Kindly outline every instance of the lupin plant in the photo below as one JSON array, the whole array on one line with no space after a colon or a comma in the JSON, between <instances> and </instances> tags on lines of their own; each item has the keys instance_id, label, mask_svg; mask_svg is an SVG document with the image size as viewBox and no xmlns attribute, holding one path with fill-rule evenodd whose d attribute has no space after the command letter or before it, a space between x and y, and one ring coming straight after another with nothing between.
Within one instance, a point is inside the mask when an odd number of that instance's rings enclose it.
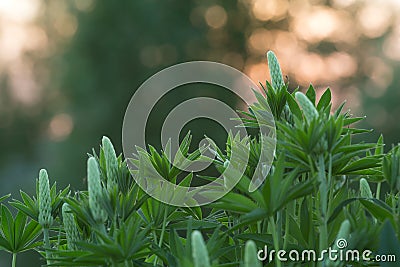
<instances>
[{"instance_id":1,"label":"lupin plant","mask_svg":"<svg viewBox=\"0 0 400 267\"><path fill-rule=\"evenodd\" d=\"M100 175L98 164L94 157L90 157L87 162L87 172L89 203L89 207L94 220L99 226L104 226L104 222L105 222L107 218L107 214L102 206L103 193L103 189L101 184Z\"/></svg>"},{"instance_id":2,"label":"lupin plant","mask_svg":"<svg viewBox=\"0 0 400 267\"><path fill-rule=\"evenodd\" d=\"M361 178L360 181L360 193L361 197L368 198L373 198L372 192L369 185L368 181L364 178Z\"/></svg>"},{"instance_id":3,"label":"lupin plant","mask_svg":"<svg viewBox=\"0 0 400 267\"><path fill-rule=\"evenodd\" d=\"M317 110L309 98L301 92L297 92L296 91L295 96L299 104L303 111L304 116L307 122L310 123L318 117L319 115Z\"/></svg>"},{"instance_id":4,"label":"lupin plant","mask_svg":"<svg viewBox=\"0 0 400 267\"><path fill-rule=\"evenodd\" d=\"M256 114L273 114L276 125L276 152L273 156L271 170L256 167L262 155L262 135L236 136L229 133L225 147L212 146L216 158L210 160L220 174L230 166L246 166L245 170L236 186L219 200L202 207L176 207L161 202L147 195L132 178L140 178L155 172L175 185L189 186L195 176L191 173L185 173L168 161L169 147L160 153L152 146L139 148L137 157L128 160L138 169L129 171L127 161L117 154L108 136L102 138L100 152L93 151L87 162L87 190L73 192L67 187L58 193L54 184L50 187L46 170L40 170L36 196L30 196L21 190L21 200L12 199L9 203L17 212L14 218L6 203L7 196L1 198L0 248L12 254L12 267L16 266L17 253L36 249L47 261L47 266L107 266L206 267L239 266L243 267L282 266L373 266L377 255L393 255L397 261L382 262L379 266L398 266L400 259L400 145L395 146L385 154L383 136L376 143L354 142L353 136L371 132L355 126L364 117L354 117L343 111L344 103L334 110L332 106L332 91L326 89L318 100L313 85L301 93L298 87L292 90L284 80L279 63L274 53L270 51L267 55L271 80L261 87L261 92L254 89L257 101L242 113L245 127L256 128L267 118L257 118ZM328 248L345 252L356 249L361 253L366 250L371 251L370 259L331 259L325 253L317 260L288 257L290 250L300 253L305 250L315 250L317 256ZM179 148L184 157L193 160L203 157L200 149L189 152L191 137L189 133L182 141ZM249 147L249 157L232 158L232 147ZM253 191L248 191L253 175L266 179ZM285 260L279 259L280 251L286 252ZM207 182L216 177L200 176ZM266 255L265 247L276 252ZM44 242L40 241L42 228ZM182 162L179 157L171 161Z\"/></svg>"},{"instance_id":5,"label":"lupin plant","mask_svg":"<svg viewBox=\"0 0 400 267\"><path fill-rule=\"evenodd\" d=\"M246 242L245 247L244 259L244 263L243 267L262 267L262 263L257 259L258 251L255 242L251 240L250 240Z\"/></svg>"},{"instance_id":6,"label":"lupin plant","mask_svg":"<svg viewBox=\"0 0 400 267\"><path fill-rule=\"evenodd\" d=\"M110 191L116 189L117 185L118 175L117 171L118 167L118 163L115 151L113 146L109 138L107 137L103 137L102 142L105 160L106 161L107 189Z\"/></svg>"},{"instance_id":7,"label":"lupin plant","mask_svg":"<svg viewBox=\"0 0 400 267\"><path fill-rule=\"evenodd\" d=\"M80 236L79 231L77 225L75 221L75 217L71 210L68 203L64 203L62 207L62 213L63 225L66 235L67 245L68 249L72 250L76 250L77 248L77 244L80 240Z\"/></svg>"},{"instance_id":8,"label":"lupin plant","mask_svg":"<svg viewBox=\"0 0 400 267\"><path fill-rule=\"evenodd\" d=\"M47 229L51 226L53 222L52 211L49 180L47 172L45 169L41 169L39 173L39 200L38 198L39 206L39 223L43 228L47 228Z\"/></svg>"},{"instance_id":9,"label":"lupin plant","mask_svg":"<svg viewBox=\"0 0 400 267\"><path fill-rule=\"evenodd\" d=\"M282 73L280 66L280 65L275 55L272 51L268 51L267 54L268 65L270 69L270 75L271 79L272 87L274 90L278 90L283 87L285 86Z\"/></svg>"},{"instance_id":10,"label":"lupin plant","mask_svg":"<svg viewBox=\"0 0 400 267\"><path fill-rule=\"evenodd\" d=\"M192 234L192 253L194 265L194 267L210 267L210 262L206 245L205 244L202 236L200 232L195 230Z\"/></svg>"},{"instance_id":11,"label":"lupin plant","mask_svg":"<svg viewBox=\"0 0 400 267\"><path fill-rule=\"evenodd\" d=\"M50 242L49 233L49 229L53 222L52 211L52 206L50 192L50 188L48 175L46 169L41 169L39 173L39 196L38 200L39 204L39 215L38 220L40 225L42 226L44 239L44 247L46 251L46 256L48 264L49 262L50 255L49 251L51 247Z\"/></svg>"}]
</instances>

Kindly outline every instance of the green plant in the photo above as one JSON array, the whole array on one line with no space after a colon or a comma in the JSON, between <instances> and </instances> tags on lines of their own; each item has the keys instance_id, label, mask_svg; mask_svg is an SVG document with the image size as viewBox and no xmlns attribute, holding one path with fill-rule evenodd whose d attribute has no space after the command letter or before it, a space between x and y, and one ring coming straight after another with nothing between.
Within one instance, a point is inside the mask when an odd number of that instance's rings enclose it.
<instances>
[{"instance_id":1,"label":"green plant","mask_svg":"<svg viewBox=\"0 0 400 267\"><path fill-rule=\"evenodd\" d=\"M229 133L225 148L217 147L213 142L209 148L217 155L213 160L202 156L205 146L190 152L191 135L187 134L179 146L179 155L169 162L170 142L162 153L151 147L138 149L138 154L129 162L137 168L130 173L126 161L116 153L110 140L104 136L98 155L94 150L87 162L88 191L71 192L68 187L57 193L55 185L50 188L46 170L40 170L36 197L31 197L21 191L22 201L13 199L10 203L18 212L14 218L4 203L1 208L1 225L0 248L11 253L14 267L17 253L34 248L46 258L48 266L163 266L175 267L242 266L246 267L273 266L373 266L373 262L362 259L342 259L336 262L323 253L320 261L295 259L283 262L278 256L268 257L261 263L258 259L260 250L266 246L276 251L315 249L319 253L329 248L339 249L339 240L346 239L345 252L352 249L372 251L371 258L381 253L398 255L400 232L400 145L395 146L386 154L383 150L383 136L375 143L355 143L353 136L370 132L353 126L362 119L343 111L344 103L333 111L330 88L326 90L318 101L312 84L304 94L297 89L291 93L284 82L278 61L273 53L269 51L268 58L273 84L267 82L262 92L254 91L258 100L245 111L243 120L246 127L256 128L268 122L268 114L272 113L276 122L277 136L276 150L270 172L267 165L257 165L262 158L262 142L273 142L272 138L260 134L242 137ZM234 189L218 200L203 207L179 207L168 205L148 196L130 175L139 178L162 177L175 185L190 186L194 175L178 169L188 163L183 158L210 160L221 174L230 164L234 170L224 175L237 175L243 173ZM249 149L248 157L240 153L233 159L232 148ZM252 176L266 181L249 191ZM390 246L381 240L390 233ZM216 177L200 176L205 181L212 181ZM392 262L381 266L397 266ZM42 231L44 242L39 241Z\"/></svg>"},{"instance_id":2,"label":"green plant","mask_svg":"<svg viewBox=\"0 0 400 267\"><path fill-rule=\"evenodd\" d=\"M16 260L17 254L25 251L33 249L41 245L41 242L37 241L37 239L40 234L41 226L37 222L33 220L29 220L25 214L20 211L19 210L14 218L10 211L7 207L2 204L1 209L0 247L4 250L12 254L12 267L16 267Z\"/></svg>"}]
</instances>

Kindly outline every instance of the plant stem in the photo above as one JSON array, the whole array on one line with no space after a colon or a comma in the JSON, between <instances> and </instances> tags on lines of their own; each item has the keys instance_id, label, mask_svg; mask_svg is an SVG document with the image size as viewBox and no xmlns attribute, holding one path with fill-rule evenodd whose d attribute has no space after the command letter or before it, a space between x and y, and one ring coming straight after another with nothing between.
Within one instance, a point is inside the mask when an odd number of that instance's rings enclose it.
<instances>
[{"instance_id":1,"label":"plant stem","mask_svg":"<svg viewBox=\"0 0 400 267\"><path fill-rule=\"evenodd\" d=\"M17 253L13 253L12 256L12 267L16 267L16 259Z\"/></svg>"},{"instance_id":2,"label":"plant stem","mask_svg":"<svg viewBox=\"0 0 400 267\"><path fill-rule=\"evenodd\" d=\"M47 264L50 264L50 251L49 253L50 246L49 233L49 229L46 227L43 228L44 242L44 246L46 253L46 260Z\"/></svg>"},{"instance_id":3,"label":"plant stem","mask_svg":"<svg viewBox=\"0 0 400 267\"><path fill-rule=\"evenodd\" d=\"M125 267L129 267L133 266L132 262L130 259L129 261L127 260L124 261L124 265Z\"/></svg>"},{"instance_id":4,"label":"plant stem","mask_svg":"<svg viewBox=\"0 0 400 267\"><path fill-rule=\"evenodd\" d=\"M163 221L162 226L162 230L160 235L159 246L160 247L162 246L164 234L165 233L166 225L167 221L166 223L168 212L168 207L165 207Z\"/></svg>"},{"instance_id":5,"label":"plant stem","mask_svg":"<svg viewBox=\"0 0 400 267\"><path fill-rule=\"evenodd\" d=\"M153 233L154 242L157 243L158 243L157 239L157 235L155 230L153 229L152 233ZM156 254L153 261L153 266L156 266L157 264L158 258Z\"/></svg>"},{"instance_id":6,"label":"plant stem","mask_svg":"<svg viewBox=\"0 0 400 267\"><path fill-rule=\"evenodd\" d=\"M325 167L324 158L320 154L318 162L318 181L320 182L319 189L320 205L319 209L321 218L320 227L319 250L320 252L328 247L328 228L327 226L328 196L331 190L330 190L329 186L325 172Z\"/></svg>"},{"instance_id":7,"label":"plant stem","mask_svg":"<svg viewBox=\"0 0 400 267\"><path fill-rule=\"evenodd\" d=\"M168 206L165 206L164 211L164 215L162 224L162 228L159 241L158 244L159 247L161 248L163 241L165 231L166 227L168 211ZM156 254L154 262L154 266L156 266L158 261L158 258ZM154 231L155 236L156 238L156 235ZM155 241L157 242L156 239Z\"/></svg>"},{"instance_id":8,"label":"plant stem","mask_svg":"<svg viewBox=\"0 0 400 267\"><path fill-rule=\"evenodd\" d=\"M295 202L294 200L291 204L290 203L286 209L285 220L285 234L283 246L283 249L285 249L287 248L287 244L289 237L289 233L290 215L293 211L292 208L294 203L295 206Z\"/></svg>"},{"instance_id":9,"label":"plant stem","mask_svg":"<svg viewBox=\"0 0 400 267\"><path fill-rule=\"evenodd\" d=\"M380 199L381 184L381 183L380 181L377 185L376 194L376 199Z\"/></svg>"},{"instance_id":10,"label":"plant stem","mask_svg":"<svg viewBox=\"0 0 400 267\"><path fill-rule=\"evenodd\" d=\"M273 216L270 216L269 221L271 226L271 230L273 239L274 247L276 254L279 250L279 236L277 231L275 222ZM276 265L278 267L282 267L281 261L276 257L275 259Z\"/></svg>"},{"instance_id":11,"label":"plant stem","mask_svg":"<svg viewBox=\"0 0 400 267\"><path fill-rule=\"evenodd\" d=\"M328 173L328 178L327 176L328 184L329 194L328 194L327 213L327 219L328 221L328 216L330 216L332 204L332 201L334 197L334 189L332 175L332 155L333 154L329 153Z\"/></svg>"}]
</instances>

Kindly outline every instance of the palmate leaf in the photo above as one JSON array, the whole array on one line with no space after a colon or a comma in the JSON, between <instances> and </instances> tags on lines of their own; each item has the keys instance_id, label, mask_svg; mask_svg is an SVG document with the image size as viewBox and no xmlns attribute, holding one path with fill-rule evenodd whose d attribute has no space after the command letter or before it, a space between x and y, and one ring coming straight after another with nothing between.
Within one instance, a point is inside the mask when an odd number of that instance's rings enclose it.
<instances>
[{"instance_id":1,"label":"palmate leaf","mask_svg":"<svg viewBox=\"0 0 400 267\"><path fill-rule=\"evenodd\" d=\"M61 250L57 251L53 251L52 263L56 266L68 264L68 266L83 266L104 265L108 265L112 263L119 263L127 261L131 262L136 260L139 261L144 261L144 256L142 252L150 244L147 237L151 224L144 228L142 226L142 220L138 214L131 216L126 222L119 222L119 228L112 227L109 232L105 233L97 229L93 229L94 240L82 241L76 243L80 250L81 251L67 252Z\"/></svg>"},{"instance_id":2,"label":"palmate leaf","mask_svg":"<svg viewBox=\"0 0 400 267\"><path fill-rule=\"evenodd\" d=\"M52 262L46 266L109 266L109 263L105 262L104 258L98 257L99 256L86 251L67 251L53 250L53 255ZM150 267L154 264L147 263L143 260L129 260L125 266Z\"/></svg>"},{"instance_id":3,"label":"palmate leaf","mask_svg":"<svg viewBox=\"0 0 400 267\"><path fill-rule=\"evenodd\" d=\"M40 245L42 243L36 241L41 232L41 226L37 222L32 220L28 221L28 219L26 215L19 210L14 218L9 209L5 205L1 205L1 218L0 241L0 248L1 248L11 253L18 253L26 251L34 248Z\"/></svg>"},{"instance_id":4,"label":"palmate leaf","mask_svg":"<svg viewBox=\"0 0 400 267\"><path fill-rule=\"evenodd\" d=\"M14 207L36 221L38 221L39 212L38 193L38 179L36 182L36 196L31 197L26 193L20 189L20 194L22 201L14 199L9 204ZM63 203L64 198L68 195L70 191L70 187L68 186L62 190L61 189L58 193L56 187L56 183L54 183L50 190L51 201L52 211L52 217L55 218L58 214Z\"/></svg>"}]
</instances>

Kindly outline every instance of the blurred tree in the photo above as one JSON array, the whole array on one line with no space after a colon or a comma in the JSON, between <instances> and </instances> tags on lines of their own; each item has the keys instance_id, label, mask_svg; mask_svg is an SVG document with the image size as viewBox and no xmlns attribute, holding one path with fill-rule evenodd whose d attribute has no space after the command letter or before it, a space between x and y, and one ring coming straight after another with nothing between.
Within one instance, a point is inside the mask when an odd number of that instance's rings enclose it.
<instances>
[{"instance_id":1,"label":"blurred tree","mask_svg":"<svg viewBox=\"0 0 400 267\"><path fill-rule=\"evenodd\" d=\"M336 105L348 98L348 106L357 115L368 115L365 124L376 129L376 138L382 131L388 144L399 142L400 127L397 122L400 76L400 11L396 1L320 0L248 0L226 1L197 0L181 1L177 0L119 1L70 0L58 1L31 0L7 6L0 5L0 129L0 169L1 193L16 192L21 186L32 193L36 171L45 166L49 171L50 179L59 181L61 185L72 184L74 188L84 188L86 153L98 148L102 135L107 135L114 141L117 151L121 152L121 126L126 107L136 88L154 73L170 65L191 60L211 60L225 63L244 71L255 81L263 82L268 78L265 52L271 49L275 51L293 88L299 85L304 89L311 81L316 88L333 87ZM149 141L159 146L158 133L162 120L173 106L190 97L202 95L221 99L233 106L239 102L233 95L217 93L212 87L198 86L193 88L193 95L179 89L160 102L152 116L154 121L149 127ZM194 144L205 132L223 143L224 134L218 125L202 120L189 125L197 134ZM37 20L30 23L31 14L36 14ZM14 55L17 47L21 52L19 58ZM22 23L23 15L30 18ZM206 126L212 126L207 132Z\"/></svg>"},{"instance_id":2,"label":"blurred tree","mask_svg":"<svg viewBox=\"0 0 400 267\"><path fill-rule=\"evenodd\" d=\"M58 88L68 103L57 111L68 114L73 120L73 130L66 140L57 144L53 149L52 157L47 159L47 164L56 164L54 170L61 178L82 179L85 170L83 157L93 147L97 148L102 135L110 136L116 146L117 150L121 152L121 128L125 109L136 88L151 75L167 66L184 61L210 59L208 53L217 46L226 53L233 50L240 55L245 53L244 41L245 37L242 29L230 27L224 33L229 39L208 41L209 28L203 19L196 18L196 8L208 7L206 2L199 4L195 1L154 1L94 2L89 11L81 11L73 5L69 6L71 16L76 17L69 22L76 20L78 26L72 38L66 42L64 52L54 55L50 62L53 70L49 89ZM185 99L195 96L207 95L219 98L234 106L237 100L231 95L229 100L228 94L215 93L211 87L198 89L191 87L192 91L178 90L156 108L158 115L151 122L149 132L154 133L148 137L151 143L159 144L159 131L151 131L159 128L169 109ZM207 134L213 133L217 126L204 121L191 130L204 129L206 125L212 125ZM57 5L53 4L46 7L46 12L50 13L46 18L50 17ZM226 10L235 10L237 4L233 2L225 6ZM218 12L227 12L222 6L212 18L218 23ZM75 166L72 170L65 166ZM66 25L64 31L70 29ZM62 154L55 153L62 150ZM196 136L197 140L202 136Z\"/></svg>"}]
</instances>

